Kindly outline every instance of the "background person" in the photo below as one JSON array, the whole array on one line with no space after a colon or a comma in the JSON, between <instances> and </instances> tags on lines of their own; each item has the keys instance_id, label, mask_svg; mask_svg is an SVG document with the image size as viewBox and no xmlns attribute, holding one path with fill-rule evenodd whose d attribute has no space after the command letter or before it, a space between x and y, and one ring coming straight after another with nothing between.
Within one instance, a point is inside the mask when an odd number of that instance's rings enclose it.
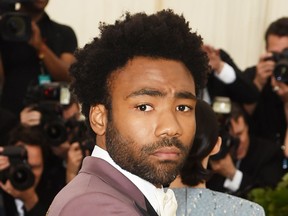
<instances>
[{"instance_id":1,"label":"background person","mask_svg":"<svg viewBox=\"0 0 288 216\"><path fill-rule=\"evenodd\" d=\"M278 60L272 57L276 54L277 55L283 52L285 48L288 48L288 17L283 17L276 20L269 25L264 35L266 48L266 53L265 53L259 57L259 62L255 66L248 68L244 71L244 75L248 77L254 84L257 87L260 94L257 102L249 105L245 105L246 111L250 114L249 123L251 132L258 136L271 140L276 148L280 148L283 144L287 130L287 121L288 117L284 112L288 113L288 89L287 84L284 80L280 81L275 79L275 67L278 61ZM282 57L287 61L288 55ZM283 75L288 76L285 72Z\"/></svg>"},{"instance_id":2,"label":"background person","mask_svg":"<svg viewBox=\"0 0 288 216\"><path fill-rule=\"evenodd\" d=\"M210 45L205 44L203 47L207 54L209 58L209 64L212 70L208 75L206 87L203 91L202 99L206 101L211 104L213 103L216 97L229 97L231 101L242 103L255 103L259 96L259 93L257 89L250 80L245 77L242 72L235 63L228 53L221 49L217 49Z\"/></svg>"},{"instance_id":3,"label":"background person","mask_svg":"<svg viewBox=\"0 0 288 216\"><path fill-rule=\"evenodd\" d=\"M274 187L281 179L285 172L282 166L284 156L282 150L279 148L275 148L274 144L270 141L249 133L249 128L244 111L241 106L233 103L229 119L230 126L227 130L231 136L240 140L237 145L235 141L234 147L228 147L227 154L223 154L222 157L214 159L211 156L209 164L215 173L207 183L207 187L217 191L230 193L242 197L246 198L248 193L255 187Z\"/></svg>"},{"instance_id":4,"label":"background person","mask_svg":"<svg viewBox=\"0 0 288 216\"><path fill-rule=\"evenodd\" d=\"M21 111L20 116L21 123L26 126L29 127L37 126L41 128L45 141L47 144L47 159L49 162L47 168L43 174L45 181L45 186L49 189L51 197L50 196L51 201L57 193L74 177L76 176L80 168L84 156L91 154L91 148L85 139L86 127L83 120L81 119L80 106L74 97L70 97L69 104L63 105L56 99L49 99L35 100L35 102L28 105ZM55 129L55 132L51 134L50 131ZM52 128L48 131L44 127ZM39 93L35 93L36 96Z\"/></svg>"},{"instance_id":5,"label":"background person","mask_svg":"<svg viewBox=\"0 0 288 216\"><path fill-rule=\"evenodd\" d=\"M51 201L46 199L47 195L49 198L49 191L42 192L47 188L41 183L45 162L45 149L41 130L36 127L26 127L19 125L13 129L11 133L9 146L23 146L27 152L27 162L30 167L29 169L34 177L34 180L31 186L24 183L31 180L28 175L21 181L16 180L17 186L13 183L10 177L6 182L1 179L0 185L2 193L5 212L6 216L14 216L23 215L34 216L44 215ZM3 152L6 147L0 147L0 170L3 177L5 170L20 166L20 160L25 162L26 158L19 158L19 161L13 162L15 158L2 155ZM11 177L15 180L16 176ZM44 196L41 196L41 191Z\"/></svg>"},{"instance_id":6,"label":"background person","mask_svg":"<svg viewBox=\"0 0 288 216\"><path fill-rule=\"evenodd\" d=\"M3 87L1 99L1 106L6 109L14 113L18 119L20 111L24 108L23 100L28 86L32 83L36 85L43 82L56 81L69 81L68 69L75 60L73 53L77 46L77 40L74 32L70 27L56 23L49 18L45 11L45 9L48 3L48 0L34 0L32 1L22 2L19 12L27 13L31 19L32 35L28 41L20 41L20 42L1 40L0 45L1 60L0 61L0 81L4 81L0 86Z\"/></svg>"},{"instance_id":7,"label":"background person","mask_svg":"<svg viewBox=\"0 0 288 216\"><path fill-rule=\"evenodd\" d=\"M265 215L263 208L259 205L243 199L226 194L214 191L206 188L206 181L210 178L212 173L207 168L209 157L219 151L221 144L221 138L219 135L219 129L217 117L210 105L203 101L199 100L198 99L196 107L196 125L197 123L195 138L187 160L176 179L170 184L170 188L172 188L176 196L178 206L177 211L177 215L183 215L187 216L191 215L209 215L222 216L223 214L237 216L244 215L242 216L251 215Z\"/></svg>"}]
</instances>

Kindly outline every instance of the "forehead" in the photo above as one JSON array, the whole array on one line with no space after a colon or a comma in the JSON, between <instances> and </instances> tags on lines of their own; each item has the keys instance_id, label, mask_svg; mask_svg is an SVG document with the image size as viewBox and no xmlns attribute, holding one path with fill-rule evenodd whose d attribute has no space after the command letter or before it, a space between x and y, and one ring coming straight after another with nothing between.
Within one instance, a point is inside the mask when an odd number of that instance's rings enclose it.
<instances>
[{"instance_id":1,"label":"forehead","mask_svg":"<svg viewBox=\"0 0 288 216\"><path fill-rule=\"evenodd\" d=\"M145 57L136 57L131 60L121 69L115 72L112 76L112 84L111 82L112 91L117 92L123 89L128 95L130 91L135 91L142 88L147 88L158 89L166 92L167 93L175 93L175 91L184 91L189 92L195 95L195 85L194 80L190 72L183 63L177 61L164 59L156 59Z\"/></svg>"},{"instance_id":2,"label":"forehead","mask_svg":"<svg viewBox=\"0 0 288 216\"><path fill-rule=\"evenodd\" d=\"M271 52L281 52L286 48L288 48L288 36L280 36L282 37L275 35L269 35L267 39L268 39L267 42L268 42L267 45L267 50Z\"/></svg>"}]
</instances>

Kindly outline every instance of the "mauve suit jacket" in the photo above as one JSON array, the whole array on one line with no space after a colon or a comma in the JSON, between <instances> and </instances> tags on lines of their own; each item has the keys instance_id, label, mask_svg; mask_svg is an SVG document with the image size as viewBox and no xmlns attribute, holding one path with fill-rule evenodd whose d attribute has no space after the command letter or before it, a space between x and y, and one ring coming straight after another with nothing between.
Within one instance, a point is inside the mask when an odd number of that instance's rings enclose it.
<instances>
[{"instance_id":1,"label":"mauve suit jacket","mask_svg":"<svg viewBox=\"0 0 288 216\"><path fill-rule=\"evenodd\" d=\"M52 203L47 213L48 216L100 216L119 215L128 216L144 215L148 216L153 215L157 216L157 214L151 205L140 191L128 178L104 160L94 157L89 156L84 159L82 167L78 175L57 194Z\"/></svg>"}]
</instances>

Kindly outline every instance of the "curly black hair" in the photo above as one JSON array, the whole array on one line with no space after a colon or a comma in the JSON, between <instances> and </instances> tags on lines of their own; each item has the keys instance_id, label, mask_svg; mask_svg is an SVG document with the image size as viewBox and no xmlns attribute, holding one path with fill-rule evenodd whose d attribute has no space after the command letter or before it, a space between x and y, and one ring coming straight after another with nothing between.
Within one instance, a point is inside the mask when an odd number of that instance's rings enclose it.
<instances>
[{"instance_id":1,"label":"curly black hair","mask_svg":"<svg viewBox=\"0 0 288 216\"><path fill-rule=\"evenodd\" d=\"M196 132L192 147L190 151L187 159L183 167L180 172L181 180L185 185L194 186L198 185L199 183L203 183L207 181L212 176L212 172L204 167L203 167L202 163L203 159L207 157L211 152L215 146L217 142L219 135L219 126L218 122L217 117L212 108L209 104L204 101L198 100L196 106Z\"/></svg>"},{"instance_id":2,"label":"curly black hair","mask_svg":"<svg viewBox=\"0 0 288 216\"><path fill-rule=\"evenodd\" d=\"M265 37L266 46L267 48L268 40L268 36L272 35L281 36L279 37L288 36L288 17L283 17L276 20L269 25L265 33L264 37Z\"/></svg>"},{"instance_id":3,"label":"curly black hair","mask_svg":"<svg viewBox=\"0 0 288 216\"><path fill-rule=\"evenodd\" d=\"M71 89L72 93L76 94L78 100L82 105L82 112L89 123L89 110L92 105L100 104L104 104L109 111L111 99L109 95L109 89L108 84L110 76L116 70L125 66L127 62L137 56L156 58L161 58L183 62L190 71L194 79L196 90L196 94L198 94L199 88L203 87L207 72L209 71L208 58L202 48L203 42L201 36L190 31L189 24L182 15L176 15L172 10L168 9L155 13L157 14L148 15L144 13L137 13L133 15L127 12L124 16L124 20L118 20L112 25L101 23L99 28L100 30L100 38L96 37L93 41L85 45L83 49L78 49L75 53L77 61L71 66L70 71L72 78Z\"/></svg>"}]
</instances>

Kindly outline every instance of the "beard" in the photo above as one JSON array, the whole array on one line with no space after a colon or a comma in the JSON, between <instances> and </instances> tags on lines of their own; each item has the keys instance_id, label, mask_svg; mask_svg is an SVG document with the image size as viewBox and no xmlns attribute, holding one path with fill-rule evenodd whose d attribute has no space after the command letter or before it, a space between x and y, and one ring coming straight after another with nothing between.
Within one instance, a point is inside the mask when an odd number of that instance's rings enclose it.
<instances>
[{"instance_id":1,"label":"beard","mask_svg":"<svg viewBox=\"0 0 288 216\"><path fill-rule=\"evenodd\" d=\"M190 149L189 147L185 147L181 141L177 138L164 138L156 142L144 145L140 145L131 138L124 138L119 132L115 126L114 127L113 121L109 121L106 133L106 147L108 152L111 157L121 168L126 170L133 174L138 176L143 179L155 185L162 185L166 186L170 184L176 177L183 166L186 158ZM149 160L149 156L158 149L164 147L171 147L174 146L180 150L182 156L179 161L171 160L163 160L161 161Z\"/></svg>"}]
</instances>

